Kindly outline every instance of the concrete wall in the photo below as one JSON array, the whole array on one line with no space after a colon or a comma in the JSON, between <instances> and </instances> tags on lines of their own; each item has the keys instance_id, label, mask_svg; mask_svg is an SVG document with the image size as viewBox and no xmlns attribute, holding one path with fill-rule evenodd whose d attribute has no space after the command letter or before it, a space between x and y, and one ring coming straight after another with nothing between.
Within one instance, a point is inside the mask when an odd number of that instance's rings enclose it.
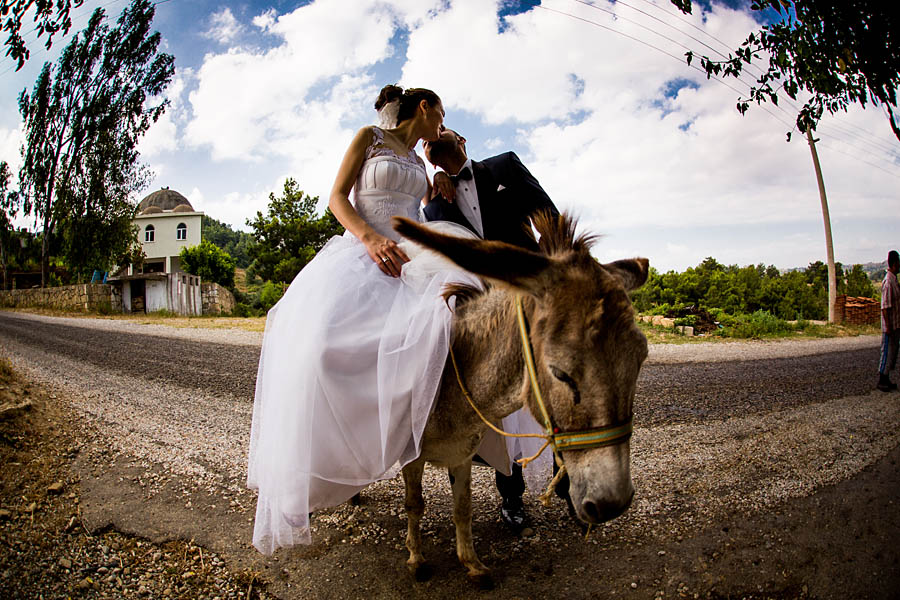
<instances>
[{"instance_id":1,"label":"concrete wall","mask_svg":"<svg viewBox=\"0 0 900 600\"><path fill-rule=\"evenodd\" d=\"M49 308L67 311L104 312L122 312L122 300L118 288L108 284L79 284L67 286L0 291L0 306L15 308Z\"/></svg>"},{"instance_id":2,"label":"concrete wall","mask_svg":"<svg viewBox=\"0 0 900 600\"><path fill-rule=\"evenodd\" d=\"M197 212L187 213L164 212L136 216L134 221L139 230L139 238L147 260L160 259L167 259L168 272L175 272L181 265L173 265L169 262L172 257L178 257L182 248L199 245L201 240L201 223L202 213ZM176 240L176 230L179 223L184 223L187 228L187 240ZM147 225L152 225L154 229L154 242L145 242L145 232Z\"/></svg>"},{"instance_id":3,"label":"concrete wall","mask_svg":"<svg viewBox=\"0 0 900 600\"><path fill-rule=\"evenodd\" d=\"M229 314L233 312L236 306L236 300L231 292L217 283L202 283L201 287L202 305L202 315L209 315Z\"/></svg>"},{"instance_id":4,"label":"concrete wall","mask_svg":"<svg viewBox=\"0 0 900 600\"><path fill-rule=\"evenodd\" d=\"M165 279L146 279L145 284L145 311L149 313L162 310L170 311L180 315L197 316L202 315L201 279L195 276L181 273L167 275Z\"/></svg>"}]
</instances>

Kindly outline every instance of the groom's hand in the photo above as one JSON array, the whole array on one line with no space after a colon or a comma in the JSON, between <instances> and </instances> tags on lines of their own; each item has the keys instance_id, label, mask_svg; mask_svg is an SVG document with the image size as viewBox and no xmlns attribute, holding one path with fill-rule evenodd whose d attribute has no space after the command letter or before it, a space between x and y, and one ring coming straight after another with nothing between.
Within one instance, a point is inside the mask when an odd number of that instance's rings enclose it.
<instances>
[{"instance_id":1,"label":"groom's hand","mask_svg":"<svg viewBox=\"0 0 900 600\"><path fill-rule=\"evenodd\" d=\"M447 172L439 171L434 174L434 185L432 191L432 197L441 196L451 203L455 200L456 190Z\"/></svg>"}]
</instances>

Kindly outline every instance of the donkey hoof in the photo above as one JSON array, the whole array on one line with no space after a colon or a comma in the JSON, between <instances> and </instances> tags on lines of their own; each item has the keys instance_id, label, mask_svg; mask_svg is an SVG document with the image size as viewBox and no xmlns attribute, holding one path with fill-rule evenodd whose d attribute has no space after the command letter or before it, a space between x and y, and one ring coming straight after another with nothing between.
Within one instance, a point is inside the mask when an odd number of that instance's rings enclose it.
<instances>
[{"instance_id":1,"label":"donkey hoof","mask_svg":"<svg viewBox=\"0 0 900 600\"><path fill-rule=\"evenodd\" d=\"M430 564L426 563L420 563L414 566L409 564L410 571L416 582L424 582L430 580L433 574L433 570Z\"/></svg>"},{"instance_id":2,"label":"donkey hoof","mask_svg":"<svg viewBox=\"0 0 900 600\"><path fill-rule=\"evenodd\" d=\"M468 576L469 581L481 591L489 591L494 589L494 581L491 574L488 570L487 572L477 573L475 574L469 573Z\"/></svg>"}]
</instances>

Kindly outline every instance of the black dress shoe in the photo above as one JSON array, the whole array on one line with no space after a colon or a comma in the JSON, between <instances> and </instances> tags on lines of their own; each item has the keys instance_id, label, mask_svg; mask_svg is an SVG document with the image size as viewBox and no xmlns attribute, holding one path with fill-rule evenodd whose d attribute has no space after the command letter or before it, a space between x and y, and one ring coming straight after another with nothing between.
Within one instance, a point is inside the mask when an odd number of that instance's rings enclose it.
<instances>
[{"instance_id":1,"label":"black dress shoe","mask_svg":"<svg viewBox=\"0 0 900 600\"><path fill-rule=\"evenodd\" d=\"M509 501L505 499L501 502L500 511L501 520L505 523L508 528L518 535L529 524L530 520L525 510L521 499L517 499L513 501Z\"/></svg>"}]
</instances>

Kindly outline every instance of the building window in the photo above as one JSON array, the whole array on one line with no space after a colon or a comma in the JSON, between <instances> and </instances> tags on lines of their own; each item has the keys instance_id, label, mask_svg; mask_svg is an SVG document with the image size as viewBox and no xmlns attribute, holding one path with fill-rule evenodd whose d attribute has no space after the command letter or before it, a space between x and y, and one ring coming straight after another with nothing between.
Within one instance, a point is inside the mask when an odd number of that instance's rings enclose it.
<instances>
[{"instance_id":1,"label":"building window","mask_svg":"<svg viewBox=\"0 0 900 600\"><path fill-rule=\"evenodd\" d=\"M176 229L176 240L187 240L187 228L185 223L179 223Z\"/></svg>"},{"instance_id":2,"label":"building window","mask_svg":"<svg viewBox=\"0 0 900 600\"><path fill-rule=\"evenodd\" d=\"M144 242L154 242L155 238L155 229L153 225L147 225L145 228L145 237Z\"/></svg>"}]
</instances>

